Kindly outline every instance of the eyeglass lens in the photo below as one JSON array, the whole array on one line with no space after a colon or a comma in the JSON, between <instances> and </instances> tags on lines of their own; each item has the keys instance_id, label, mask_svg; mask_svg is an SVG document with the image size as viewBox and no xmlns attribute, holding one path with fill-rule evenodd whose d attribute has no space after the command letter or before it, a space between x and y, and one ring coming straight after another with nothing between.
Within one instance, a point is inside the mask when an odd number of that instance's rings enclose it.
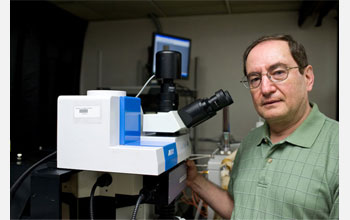
<instances>
[{"instance_id":1,"label":"eyeglass lens","mask_svg":"<svg viewBox=\"0 0 350 220\"><path fill-rule=\"evenodd\" d=\"M271 71L266 73L267 77L273 82L277 82L282 81L286 79L288 75L288 68L286 67L281 66ZM246 86L250 87L251 88L256 88L260 85L262 78L262 74L260 73L251 73L247 75L246 79ZM245 81L244 79L243 81Z\"/></svg>"}]
</instances>

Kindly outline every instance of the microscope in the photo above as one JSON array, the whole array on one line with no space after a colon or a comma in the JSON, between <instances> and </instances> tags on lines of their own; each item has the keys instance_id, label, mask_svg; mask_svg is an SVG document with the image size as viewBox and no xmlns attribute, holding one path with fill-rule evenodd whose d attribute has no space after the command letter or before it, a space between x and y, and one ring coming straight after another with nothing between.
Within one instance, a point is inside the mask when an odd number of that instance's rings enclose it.
<instances>
[{"instance_id":1,"label":"microscope","mask_svg":"<svg viewBox=\"0 0 350 220\"><path fill-rule=\"evenodd\" d=\"M89 90L86 95L71 96L67 95L58 97L57 134L57 168L116 174L135 175L142 189L138 192L148 196L143 201L152 204L168 205L179 195L186 185L186 168L184 161L191 156L191 144L189 136L189 128L199 125L215 115L218 111L234 102L227 91L219 90L209 98L199 99L182 108L178 109L178 97L174 80L180 78L181 70L181 54L176 51L165 50L156 53L156 77L161 83L161 91L159 103L159 112L151 114L143 114L140 98L127 96L126 91L102 90ZM112 175L115 182L121 180Z\"/></svg>"}]
</instances>

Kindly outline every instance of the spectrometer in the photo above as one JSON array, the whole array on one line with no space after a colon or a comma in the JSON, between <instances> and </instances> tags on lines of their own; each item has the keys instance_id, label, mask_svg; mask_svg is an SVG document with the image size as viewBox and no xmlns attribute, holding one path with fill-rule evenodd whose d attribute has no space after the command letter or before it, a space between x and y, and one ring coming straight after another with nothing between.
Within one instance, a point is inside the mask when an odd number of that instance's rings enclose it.
<instances>
[{"instance_id":1,"label":"spectrometer","mask_svg":"<svg viewBox=\"0 0 350 220\"><path fill-rule=\"evenodd\" d=\"M217 111L233 103L231 96L227 91L219 90L209 98L199 99L177 111L178 99L173 80L179 77L180 70L179 61L181 57L180 53L173 51L162 51L157 53L157 69L156 76L161 82L161 88L159 108L159 112L152 114L143 114L140 98L127 96L125 91L103 90L89 90L86 95L70 96L59 96L58 101L57 134L57 168L125 174L143 175L143 187L140 191L140 199L144 197L144 202L161 205L169 205L185 187L186 173L186 167L183 162L191 156L191 146L188 129L202 123L215 115Z\"/></svg>"},{"instance_id":2,"label":"spectrometer","mask_svg":"<svg viewBox=\"0 0 350 220\"><path fill-rule=\"evenodd\" d=\"M85 95L73 96L59 96L58 101L57 140L57 164L58 168L134 174L151 175L158 175L170 169L190 156L191 148L187 129L200 123L215 115L217 111L233 102L228 92L218 91L210 99L200 99L177 111L161 112L154 114L142 114L139 98L126 96L126 91L92 90Z\"/></svg>"}]
</instances>

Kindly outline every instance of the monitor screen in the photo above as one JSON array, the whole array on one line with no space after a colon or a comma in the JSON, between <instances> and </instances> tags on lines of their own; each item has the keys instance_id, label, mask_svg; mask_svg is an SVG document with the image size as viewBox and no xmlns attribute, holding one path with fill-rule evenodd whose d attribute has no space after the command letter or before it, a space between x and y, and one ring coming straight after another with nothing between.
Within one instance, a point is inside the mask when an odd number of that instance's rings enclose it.
<instances>
[{"instance_id":1,"label":"monitor screen","mask_svg":"<svg viewBox=\"0 0 350 220\"><path fill-rule=\"evenodd\" d=\"M156 69L156 53L159 51L166 50L170 50L177 51L181 53L181 69L182 67L181 75L181 79L188 79L189 77L189 68L190 58L191 40L187 38L174 36L172 35L158 33L154 33L153 36L153 54L152 73L155 73Z\"/></svg>"}]
</instances>

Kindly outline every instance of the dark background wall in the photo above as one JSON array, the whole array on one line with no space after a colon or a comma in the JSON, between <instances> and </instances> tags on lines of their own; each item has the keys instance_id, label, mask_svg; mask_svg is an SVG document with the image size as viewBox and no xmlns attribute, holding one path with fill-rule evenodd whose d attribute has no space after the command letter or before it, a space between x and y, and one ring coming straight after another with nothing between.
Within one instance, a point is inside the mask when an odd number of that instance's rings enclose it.
<instances>
[{"instance_id":1,"label":"dark background wall","mask_svg":"<svg viewBox=\"0 0 350 220\"><path fill-rule=\"evenodd\" d=\"M57 101L57 96L67 94L71 95L79 94L79 87L80 71L82 51L85 33L88 22L72 15L65 11L56 7L52 3L44 1L10 1L10 127L11 149L11 159L18 153L23 153L23 159L39 157L52 151L56 151Z\"/></svg>"}]
</instances>

